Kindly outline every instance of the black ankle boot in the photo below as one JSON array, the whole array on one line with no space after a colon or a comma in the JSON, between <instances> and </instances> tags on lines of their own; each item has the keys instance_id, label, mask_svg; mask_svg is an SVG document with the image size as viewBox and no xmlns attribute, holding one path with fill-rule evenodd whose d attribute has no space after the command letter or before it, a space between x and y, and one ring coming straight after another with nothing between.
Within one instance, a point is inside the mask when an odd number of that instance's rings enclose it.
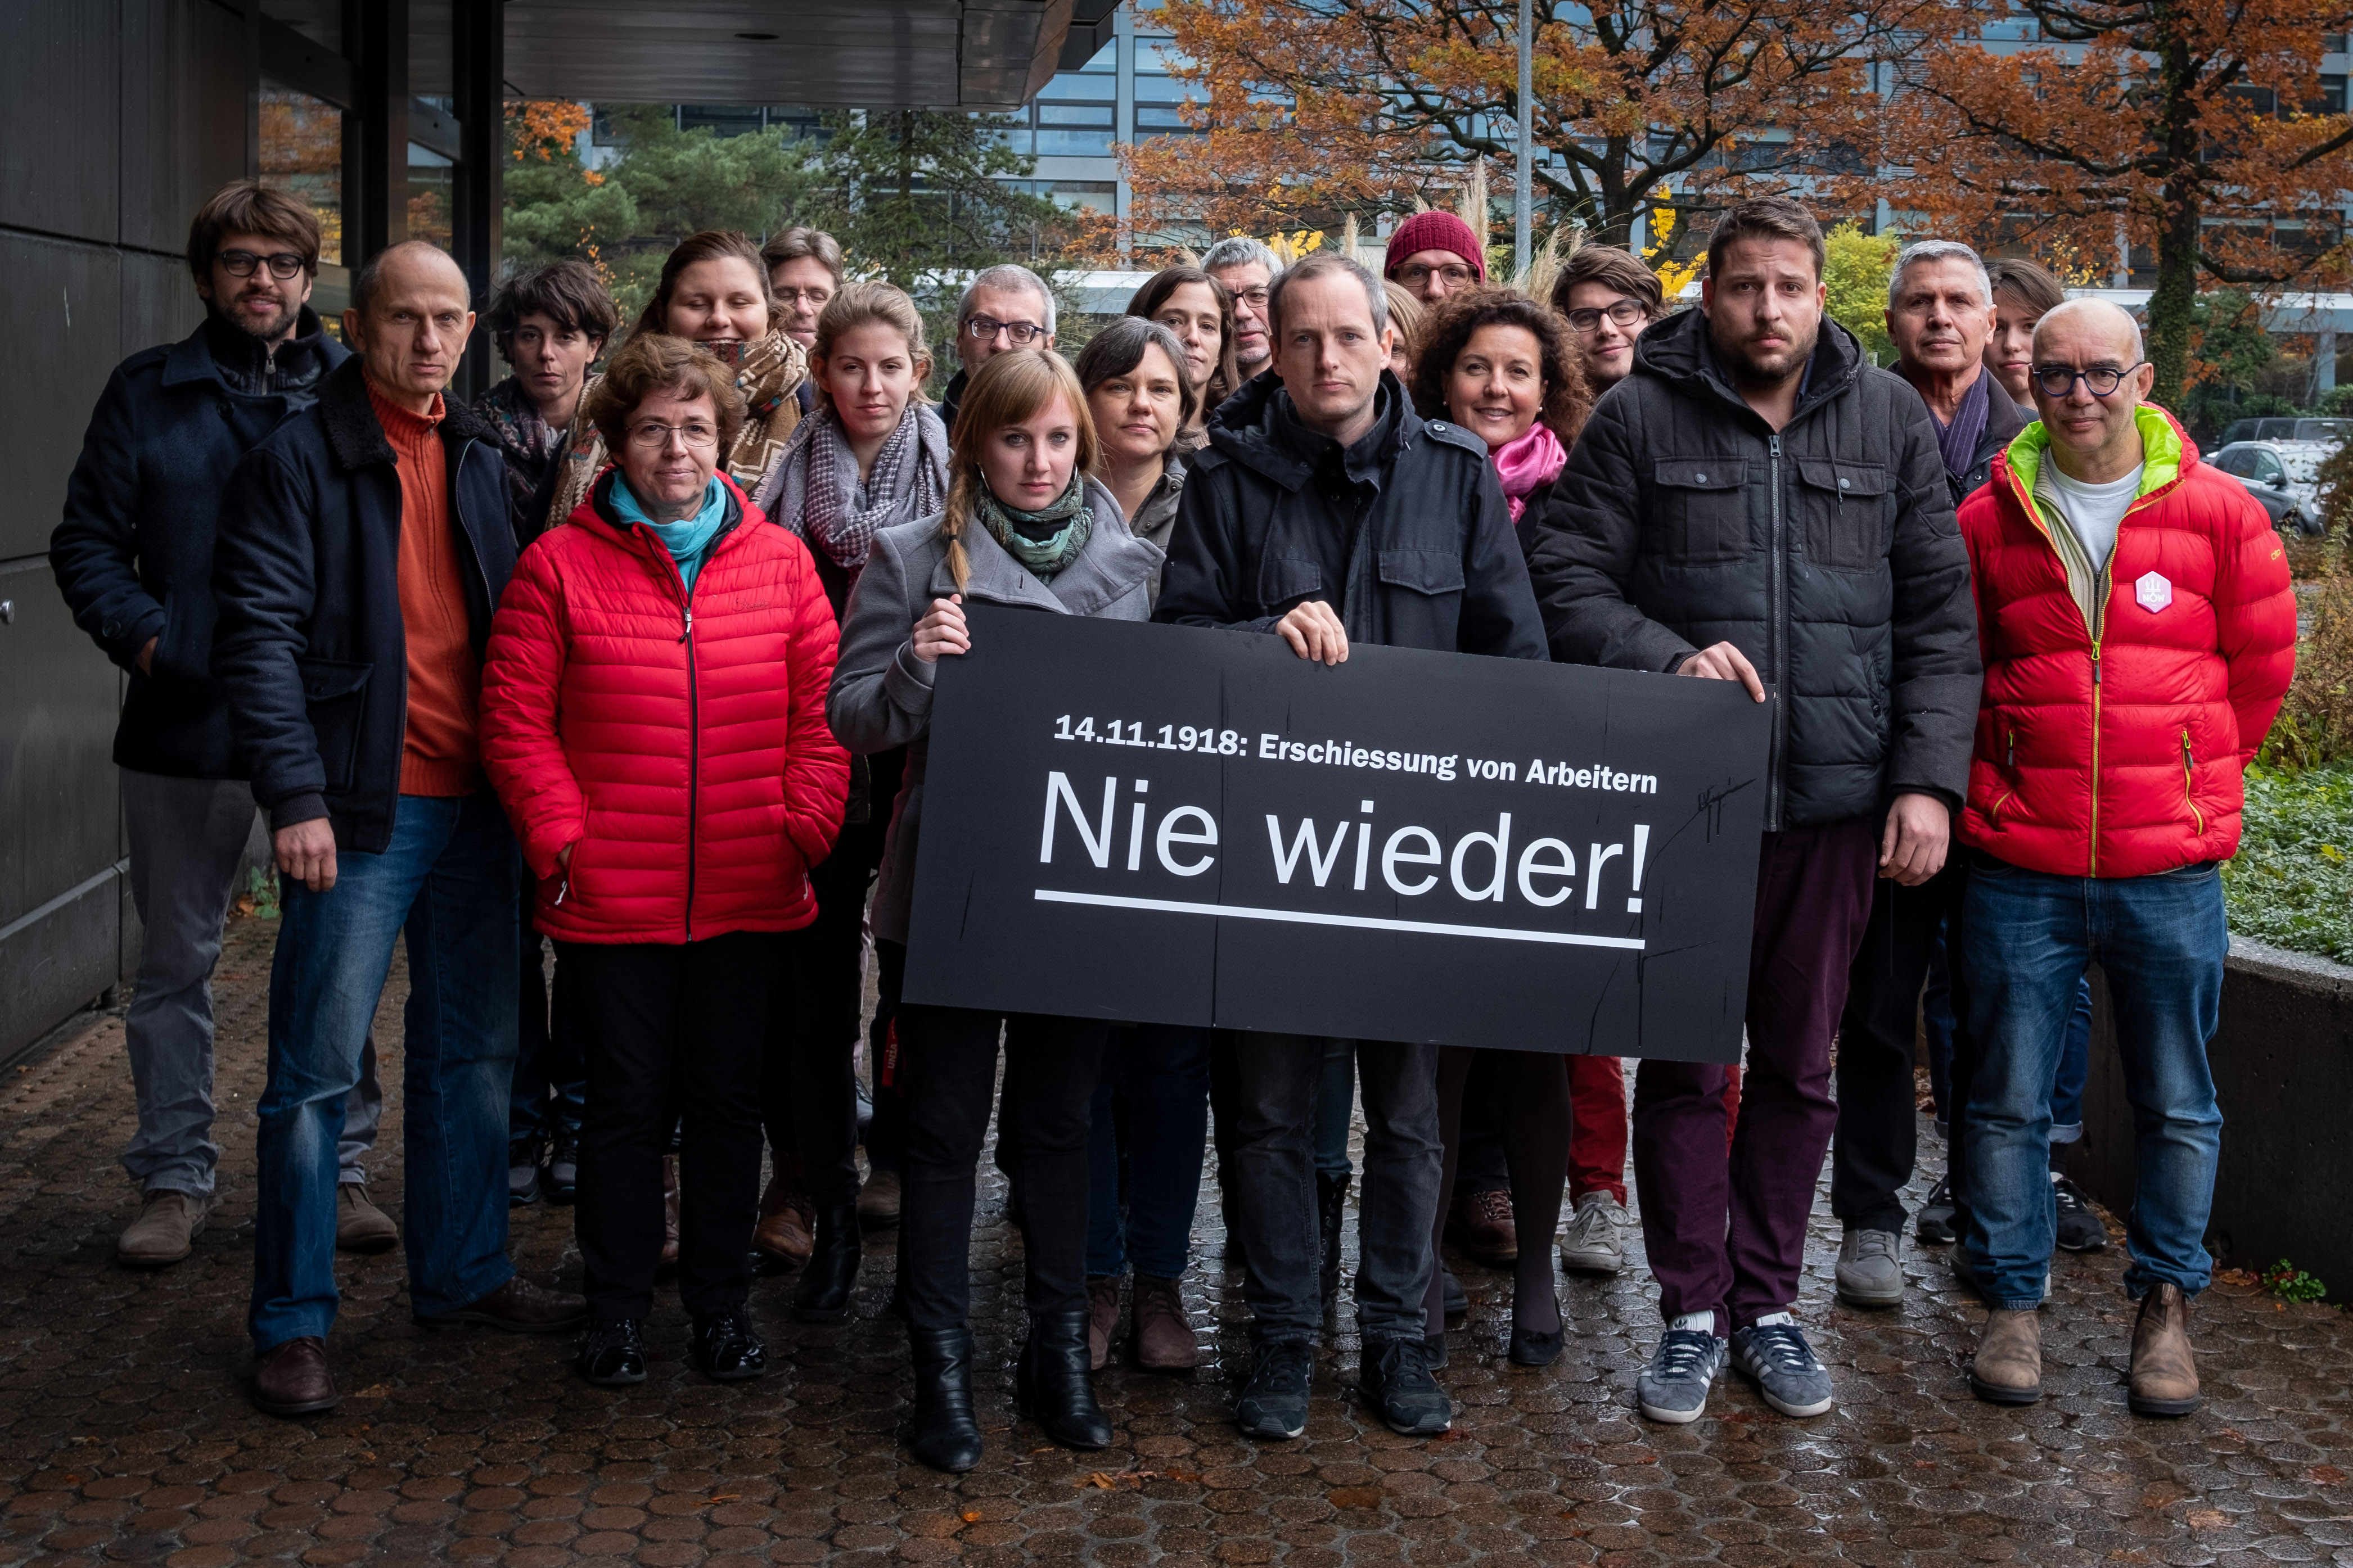
<instances>
[{"instance_id":1,"label":"black ankle boot","mask_svg":"<svg viewBox=\"0 0 2353 1568\"><path fill-rule=\"evenodd\" d=\"M855 1198L849 1201L828 1205L818 1215L814 1248L795 1289L793 1309L795 1319L810 1322L832 1322L844 1316L858 1276L861 1257L861 1236Z\"/></svg>"},{"instance_id":2,"label":"black ankle boot","mask_svg":"<svg viewBox=\"0 0 2353 1568\"><path fill-rule=\"evenodd\" d=\"M954 1473L968 1472L981 1458L982 1441L974 1409L972 1388L973 1342L969 1328L961 1326L948 1331L909 1331L916 1388L914 1410L907 1431L909 1447L919 1461L934 1469Z\"/></svg>"},{"instance_id":3,"label":"black ankle boot","mask_svg":"<svg viewBox=\"0 0 2353 1568\"><path fill-rule=\"evenodd\" d=\"M1054 1441L1083 1450L1108 1447L1113 1436L1111 1425L1099 1407L1092 1387L1086 1310L1032 1316L1029 1336L1017 1365L1017 1401L1021 1415L1037 1419Z\"/></svg>"},{"instance_id":4,"label":"black ankle boot","mask_svg":"<svg viewBox=\"0 0 2353 1568\"><path fill-rule=\"evenodd\" d=\"M1352 1178L1346 1172L1335 1175L1318 1172L1316 1175L1319 1227L1323 1251L1320 1281L1321 1303L1326 1311L1336 1304L1342 1259L1342 1236L1345 1203Z\"/></svg>"}]
</instances>

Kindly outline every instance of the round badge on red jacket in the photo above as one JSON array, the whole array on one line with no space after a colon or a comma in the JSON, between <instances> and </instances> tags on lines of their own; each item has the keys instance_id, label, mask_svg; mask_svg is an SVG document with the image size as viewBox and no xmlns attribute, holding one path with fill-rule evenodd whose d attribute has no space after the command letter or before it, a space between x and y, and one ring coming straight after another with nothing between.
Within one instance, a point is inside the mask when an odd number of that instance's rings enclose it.
<instances>
[{"instance_id":1,"label":"round badge on red jacket","mask_svg":"<svg viewBox=\"0 0 2353 1568\"><path fill-rule=\"evenodd\" d=\"M2172 603L2172 585L2168 578L2152 570L2136 580L2136 597L2140 606L2152 613L2161 612Z\"/></svg>"}]
</instances>

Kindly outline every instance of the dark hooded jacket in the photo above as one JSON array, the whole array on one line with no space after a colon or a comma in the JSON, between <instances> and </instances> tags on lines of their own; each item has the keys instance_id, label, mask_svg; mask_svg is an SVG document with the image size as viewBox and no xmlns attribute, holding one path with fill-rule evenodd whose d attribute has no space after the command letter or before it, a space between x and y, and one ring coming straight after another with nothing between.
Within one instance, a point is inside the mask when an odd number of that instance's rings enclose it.
<instances>
[{"instance_id":1,"label":"dark hooded jacket","mask_svg":"<svg viewBox=\"0 0 2353 1568\"><path fill-rule=\"evenodd\" d=\"M323 374L349 356L307 306L301 311L293 336L272 351L216 315L178 343L144 349L118 366L94 410L51 543L52 570L76 622L130 678L112 751L116 764L137 771L178 777L241 780L247 773L234 748L226 694L209 672L215 618L211 583L216 518L223 489L242 457L291 415L311 405ZM138 670L138 654L152 637L158 642L149 674Z\"/></svg>"},{"instance_id":2,"label":"dark hooded jacket","mask_svg":"<svg viewBox=\"0 0 2353 1568\"><path fill-rule=\"evenodd\" d=\"M1419 418L1395 376L1382 372L1381 413L1373 429L1347 448L1300 423L1277 376L1262 373L1223 404L1213 417L1207 447L1190 458L1155 618L1162 622L1268 632L1300 602L1319 599L1337 610L1352 641L1542 660L1546 645L1520 545L1483 441L1447 422Z\"/></svg>"},{"instance_id":3,"label":"dark hooded jacket","mask_svg":"<svg viewBox=\"0 0 2353 1568\"><path fill-rule=\"evenodd\" d=\"M325 377L314 407L280 426L237 466L223 500L213 577L218 616L213 668L227 691L238 742L249 763L254 793L276 828L328 816L340 850L381 854L390 842L406 725L406 656L397 575L403 500L395 454L369 399L359 358L351 358ZM485 421L451 401L439 428L472 643L479 657L485 652L493 612L517 562L503 458Z\"/></svg>"},{"instance_id":4,"label":"dark hooded jacket","mask_svg":"<svg viewBox=\"0 0 2353 1568\"><path fill-rule=\"evenodd\" d=\"M1895 793L1931 793L1957 811L1963 798L1981 671L1974 608L1948 478L1926 405L1902 378L1869 364L1852 333L1826 318L1792 419L1778 433L1740 398L1715 361L1703 311L1690 310L1650 330L1638 342L1633 372L1599 399L1553 491L1529 563L1555 656L1562 661L1670 672L1698 649L1729 640L1752 660L1774 697L1766 827L1775 831L1876 813Z\"/></svg>"}]
</instances>

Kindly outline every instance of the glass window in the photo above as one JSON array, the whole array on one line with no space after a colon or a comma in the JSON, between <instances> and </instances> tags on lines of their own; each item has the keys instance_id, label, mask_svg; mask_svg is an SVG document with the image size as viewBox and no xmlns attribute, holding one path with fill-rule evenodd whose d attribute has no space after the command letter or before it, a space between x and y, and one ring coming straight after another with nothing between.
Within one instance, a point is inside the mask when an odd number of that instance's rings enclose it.
<instances>
[{"instance_id":1,"label":"glass window","mask_svg":"<svg viewBox=\"0 0 2353 1568\"><path fill-rule=\"evenodd\" d=\"M343 263L341 184L343 169L342 111L333 106L287 88L265 81L260 96L261 178L265 184L289 193L308 205L318 217L322 230L322 260L329 264Z\"/></svg>"},{"instance_id":2,"label":"glass window","mask_svg":"<svg viewBox=\"0 0 2353 1568\"><path fill-rule=\"evenodd\" d=\"M2330 73L2320 76L2322 111L2332 114L2344 113L2348 104L2348 77L2344 74Z\"/></svg>"},{"instance_id":3,"label":"glass window","mask_svg":"<svg viewBox=\"0 0 2353 1568\"><path fill-rule=\"evenodd\" d=\"M407 237L425 240L447 251L452 250L455 164L448 159L412 142L407 148Z\"/></svg>"},{"instance_id":4,"label":"glass window","mask_svg":"<svg viewBox=\"0 0 2353 1568\"><path fill-rule=\"evenodd\" d=\"M765 127L763 107L755 105L681 105L678 121L680 130L688 132L707 127L720 139L758 132Z\"/></svg>"}]
</instances>

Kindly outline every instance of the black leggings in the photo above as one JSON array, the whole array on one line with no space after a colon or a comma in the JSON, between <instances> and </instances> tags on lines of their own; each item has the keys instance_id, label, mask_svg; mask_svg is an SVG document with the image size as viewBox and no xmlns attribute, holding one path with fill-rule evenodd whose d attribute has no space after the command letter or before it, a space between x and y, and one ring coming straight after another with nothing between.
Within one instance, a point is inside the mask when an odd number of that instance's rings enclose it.
<instances>
[{"instance_id":1,"label":"black leggings","mask_svg":"<svg viewBox=\"0 0 2353 1568\"><path fill-rule=\"evenodd\" d=\"M866 894L881 858L884 824L846 824L829 857L809 873L819 912L812 924L784 935L776 989L765 1034L760 1092L762 1116L780 1175L789 1161L799 1161L802 1188L819 1208L855 1201L860 1185L856 1166L856 1058L863 1005L861 964Z\"/></svg>"},{"instance_id":2,"label":"black leggings","mask_svg":"<svg viewBox=\"0 0 2353 1568\"><path fill-rule=\"evenodd\" d=\"M1514 1324L1534 1331L1554 1332L1561 1326L1551 1248L1562 1203L1571 1137L1571 1115L1565 1058L1556 1053L1445 1047L1439 1052L1438 1097L1444 1156L1442 1180L1431 1238L1432 1255L1439 1255L1457 1174L1465 1088L1477 1058L1493 1060L1503 1105L1502 1142L1508 1168L1518 1249L1513 1303ZM1443 1332L1443 1270L1433 1269L1425 1304L1426 1333Z\"/></svg>"},{"instance_id":3,"label":"black leggings","mask_svg":"<svg viewBox=\"0 0 2353 1568\"><path fill-rule=\"evenodd\" d=\"M965 1325L969 1314L969 1266L977 1164L995 1088L999 1027L1004 1031L1006 1071L998 1109L1000 1163L1018 1184L1021 1197L1027 1310L1033 1315L1086 1309L1084 1258L1088 1216L1090 1110L1108 1026L1101 1021L902 1004L897 1014L905 1130L899 1274L907 1322L914 1330L937 1331Z\"/></svg>"}]
</instances>

